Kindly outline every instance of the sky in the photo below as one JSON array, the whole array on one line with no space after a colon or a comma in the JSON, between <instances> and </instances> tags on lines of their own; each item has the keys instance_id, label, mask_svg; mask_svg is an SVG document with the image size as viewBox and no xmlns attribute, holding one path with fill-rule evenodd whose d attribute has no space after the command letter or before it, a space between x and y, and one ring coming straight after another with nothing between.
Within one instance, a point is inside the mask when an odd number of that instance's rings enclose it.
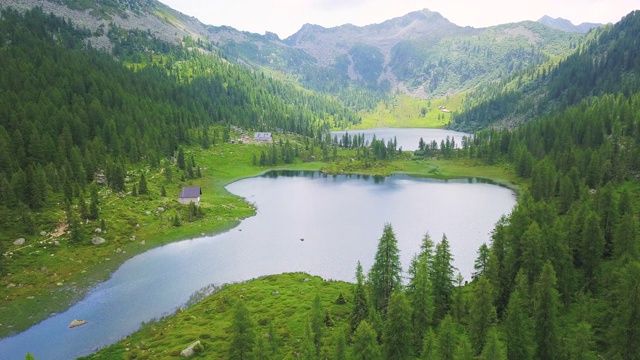
<instances>
[{"instance_id":1,"label":"sky","mask_svg":"<svg viewBox=\"0 0 640 360\"><path fill-rule=\"evenodd\" d=\"M635 0L440 0L159 0L167 5L185 14L196 17L205 24L218 26L225 25L233 27L239 30L262 34L268 31L276 33L283 39L298 31L306 22L326 27L333 27L348 23L360 26L377 23L415 11L427 8L432 11L436 11L455 24L463 26L483 27L527 20L537 20L545 15L565 18L577 25L583 22L606 23L614 23L633 10L640 9L640 2Z\"/></svg>"}]
</instances>

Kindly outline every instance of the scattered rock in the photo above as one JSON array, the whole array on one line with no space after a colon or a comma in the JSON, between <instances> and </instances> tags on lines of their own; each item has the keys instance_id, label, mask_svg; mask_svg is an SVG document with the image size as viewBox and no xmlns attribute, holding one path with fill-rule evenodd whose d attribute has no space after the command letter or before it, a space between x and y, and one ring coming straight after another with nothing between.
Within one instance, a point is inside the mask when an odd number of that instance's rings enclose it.
<instances>
[{"instance_id":1,"label":"scattered rock","mask_svg":"<svg viewBox=\"0 0 640 360\"><path fill-rule=\"evenodd\" d=\"M279 295L279 291L275 290L272 292L272 295Z\"/></svg>"},{"instance_id":2,"label":"scattered rock","mask_svg":"<svg viewBox=\"0 0 640 360\"><path fill-rule=\"evenodd\" d=\"M95 231L95 233L101 233L102 231L102 229L101 228L97 228L93 231Z\"/></svg>"},{"instance_id":3,"label":"scattered rock","mask_svg":"<svg viewBox=\"0 0 640 360\"><path fill-rule=\"evenodd\" d=\"M199 339L193 343L188 346L188 347L181 351L180 355L188 358L194 355L194 354L203 350L203 347Z\"/></svg>"},{"instance_id":4,"label":"scattered rock","mask_svg":"<svg viewBox=\"0 0 640 360\"><path fill-rule=\"evenodd\" d=\"M309 282L310 280L310 278L306 278L302 281L305 282Z\"/></svg>"},{"instance_id":5,"label":"scattered rock","mask_svg":"<svg viewBox=\"0 0 640 360\"><path fill-rule=\"evenodd\" d=\"M40 236L46 236L47 234L47 232L46 231L42 231L38 234L40 234Z\"/></svg>"},{"instance_id":6,"label":"scattered rock","mask_svg":"<svg viewBox=\"0 0 640 360\"><path fill-rule=\"evenodd\" d=\"M69 324L68 328L72 328L84 325L87 323L85 320L79 320L75 319Z\"/></svg>"},{"instance_id":7,"label":"scattered rock","mask_svg":"<svg viewBox=\"0 0 640 360\"><path fill-rule=\"evenodd\" d=\"M149 216L150 214L151 216L151 212L149 211L145 211L145 215Z\"/></svg>"},{"instance_id":8,"label":"scattered rock","mask_svg":"<svg viewBox=\"0 0 640 360\"><path fill-rule=\"evenodd\" d=\"M65 285L61 282L59 282L55 285L60 286L62 286Z\"/></svg>"},{"instance_id":9,"label":"scattered rock","mask_svg":"<svg viewBox=\"0 0 640 360\"><path fill-rule=\"evenodd\" d=\"M106 240L104 238L98 237L93 237L91 240L92 244L97 245L99 245L105 243Z\"/></svg>"},{"instance_id":10,"label":"scattered rock","mask_svg":"<svg viewBox=\"0 0 640 360\"><path fill-rule=\"evenodd\" d=\"M145 240L142 240L140 243L140 245L145 245L146 244Z\"/></svg>"},{"instance_id":11,"label":"scattered rock","mask_svg":"<svg viewBox=\"0 0 640 360\"><path fill-rule=\"evenodd\" d=\"M7 286L7 288L11 288L16 287L16 284L14 283L9 283Z\"/></svg>"},{"instance_id":12,"label":"scattered rock","mask_svg":"<svg viewBox=\"0 0 640 360\"><path fill-rule=\"evenodd\" d=\"M117 248L115 252L117 253L121 253L122 251L122 249L121 248Z\"/></svg>"},{"instance_id":13,"label":"scattered rock","mask_svg":"<svg viewBox=\"0 0 640 360\"><path fill-rule=\"evenodd\" d=\"M134 241L138 238L137 237L136 235L132 235L130 238L130 241Z\"/></svg>"},{"instance_id":14,"label":"scattered rock","mask_svg":"<svg viewBox=\"0 0 640 360\"><path fill-rule=\"evenodd\" d=\"M164 212L165 210L165 208L163 207L158 207L157 210L159 212Z\"/></svg>"},{"instance_id":15,"label":"scattered rock","mask_svg":"<svg viewBox=\"0 0 640 360\"><path fill-rule=\"evenodd\" d=\"M15 240L13 244L16 246L20 246L24 244L26 240L24 239L26 238L20 238L16 240Z\"/></svg>"},{"instance_id":16,"label":"scattered rock","mask_svg":"<svg viewBox=\"0 0 640 360\"><path fill-rule=\"evenodd\" d=\"M54 246L60 246L60 245L59 241L55 240L53 243Z\"/></svg>"}]
</instances>

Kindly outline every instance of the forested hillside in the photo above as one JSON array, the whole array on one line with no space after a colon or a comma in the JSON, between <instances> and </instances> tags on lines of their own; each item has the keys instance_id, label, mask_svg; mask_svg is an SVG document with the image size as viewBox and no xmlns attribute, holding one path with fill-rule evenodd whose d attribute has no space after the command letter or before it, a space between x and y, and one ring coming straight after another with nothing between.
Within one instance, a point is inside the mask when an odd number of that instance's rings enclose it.
<instances>
[{"instance_id":1,"label":"forested hillside","mask_svg":"<svg viewBox=\"0 0 640 360\"><path fill-rule=\"evenodd\" d=\"M101 173L112 190L121 192L128 167L141 163L156 168L162 159L174 158L180 146L206 141L210 126L216 124L233 124L249 130L284 131L315 137L339 123L357 121L356 115L334 100L304 91L238 65L233 65L216 56L165 43L144 32L123 30L114 26L105 30L115 43L114 52L119 62L110 54L92 49L85 41L91 33L36 8L23 14L3 8L0 18L0 61L4 66L0 76L0 204L2 218L2 242L16 235L12 230L22 222L28 232L36 231L30 211L36 211L60 199L56 195L64 194L65 201L72 202ZM15 218L13 210L23 215Z\"/></svg>"},{"instance_id":2,"label":"forested hillside","mask_svg":"<svg viewBox=\"0 0 640 360\"><path fill-rule=\"evenodd\" d=\"M342 284L325 284L323 290L303 289L306 318L293 317L280 310L266 310L261 301L281 303L259 287L299 278L291 287L304 286L303 275L285 275L252 281L234 296L226 292L210 297L193 308L152 325L89 358L99 359L126 353L138 355L148 351L163 359L178 353L188 343L199 340L199 356L234 359L254 358L259 359L301 358L306 359L568 359L637 359L640 352L640 256L638 209L640 202L640 94L619 94L590 99L557 114L533 121L516 130L486 130L463 140L463 149L451 151L446 157L467 157L511 167L530 185L511 214L499 220L488 244L479 247L473 281L465 285L453 266L446 235L436 242L427 233L410 264L401 264L393 225L385 225L371 270L356 266L355 281L347 295ZM221 335L211 323L223 324L229 331ZM432 149L429 156L445 157L444 150ZM211 321L187 320L205 317Z\"/></svg>"},{"instance_id":3,"label":"forested hillside","mask_svg":"<svg viewBox=\"0 0 640 360\"><path fill-rule=\"evenodd\" d=\"M548 114L563 110L570 106L578 104L585 98L620 92L629 95L640 90L640 12L634 11L615 24L591 31L576 53L550 67L533 68L518 74L499 83L485 84L476 91L468 96L462 111L454 117L454 127L462 129L478 129L497 122L510 127L544 114Z\"/></svg>"}]
</instances>

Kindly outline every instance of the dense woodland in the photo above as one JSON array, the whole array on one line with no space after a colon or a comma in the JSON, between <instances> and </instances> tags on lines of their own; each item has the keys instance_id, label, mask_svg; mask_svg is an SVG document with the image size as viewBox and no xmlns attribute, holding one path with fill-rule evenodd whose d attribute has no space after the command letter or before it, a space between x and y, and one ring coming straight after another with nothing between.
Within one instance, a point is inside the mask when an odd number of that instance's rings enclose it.
<instances>
[{"instance_id":1,"label":"dense woodland","mask_svg":"<svg viewBox=\"0 0 640 360\"><path fill-rule=\"evenodd\" d=\"M356 114L333 99L311 93L227 62L215 55L164 43L141 31L124 31L114 26L102 30L115 41L114 56L93 49L86 40L91 33L76 27L69 21L45 14L36 8L25 15L3 8L0 18L0 58L4 70L0 73L0 217L3 228L14 228L20 221L28 233L34 232L33 213L64 195L63 202L76 203L81 196L89 195L87 187L100 174L106 175L106 183L115 191L123 191L127 168L143 164L156 168L162 159L175 159L180 147L216 141L216 136L207 137L213 124L233 124L248 130L286 131L316 138L336 124L359 121Z\"/></svg>"},{"instance_id":2,"label":"dense woodland","mask_svg":"<svg viewBox=\"0 0 640 360\"><path fill-rule=\"evenodd\" d=\"M629 96L640 90L640 78L638 74L640 70L640 20L640 12L634 11L615 24L592 30L574 54L553 65L526 68L514 77L510 77L496 83L484 84L467 98L463 111L454 117L455 127L467 129L477 129L485 127L491 122L500 120L504 123L512 126L542 115L561 111L590 97L621 93Z\"/></svg>"}]
</instances>

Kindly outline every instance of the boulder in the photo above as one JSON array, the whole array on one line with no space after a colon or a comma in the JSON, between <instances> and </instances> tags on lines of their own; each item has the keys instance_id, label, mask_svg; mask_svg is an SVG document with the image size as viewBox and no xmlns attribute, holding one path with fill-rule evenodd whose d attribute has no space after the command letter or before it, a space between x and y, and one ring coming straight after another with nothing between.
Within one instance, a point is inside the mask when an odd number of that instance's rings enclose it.
<instances>
[{"instance_id":1,"label":"boulder","mask_svg":"<svg viewBox=\"0 0 640 360\"><path fill-rule=\"evenodd\" d=\"M13 244L16 246L20 246L24 244L26 240L24 239L26 238L20 238L16 240L15 240Z\"/></svg>"},{"instance_id":2,"label":"boulder","mask_svg":"<svg viewBox=\"0 0 640 360\"><path fill-rule=\"evenodd\" d=\"M47 234L47 232L45 231L41 231L40 234L40 236L46 236Z\"/></svg>"},{"instance_id":3,"label":"boulder","mask_svg":"<svg viewBox=\"0 0 640 360\"><path fill-rule=\"evenodd\" d=\"M75 319L69 324L68 328L72 328L84 325L87 323L85 320L79 320Z\"/></svg>"},{"instance_id":4,"label":"boulder","mask_svg":"<svg viewBox=\"0 0 640 360\"><path fill-rule=\"evenodd\" d=\"M193 343L188 346L188 347L181 351L180 355L188 358L192 356L196 353L202 351L203 347L199 339Z\"/></svg>"},{"instance_id":5,"label":"boulder","mask_svg":"<svg viewBox=\"0 0 640 360\"><path fill-rule=\"evenodd\" d=\"M102 233L102 229L98 227L99 228L97 228L93 231L96 233Z\"/></svg>"},{"instance_id":6,"label":"boulder","mask_svg":"<svg viewBox=\"0 0 640 360\"><path fill-rule=\"evenodd\" d=\"M99 245L105 243L106 240L104 238L98 237L96 236L91 239L92 244L97 245Z\"/></svg>"}]
</instances>

